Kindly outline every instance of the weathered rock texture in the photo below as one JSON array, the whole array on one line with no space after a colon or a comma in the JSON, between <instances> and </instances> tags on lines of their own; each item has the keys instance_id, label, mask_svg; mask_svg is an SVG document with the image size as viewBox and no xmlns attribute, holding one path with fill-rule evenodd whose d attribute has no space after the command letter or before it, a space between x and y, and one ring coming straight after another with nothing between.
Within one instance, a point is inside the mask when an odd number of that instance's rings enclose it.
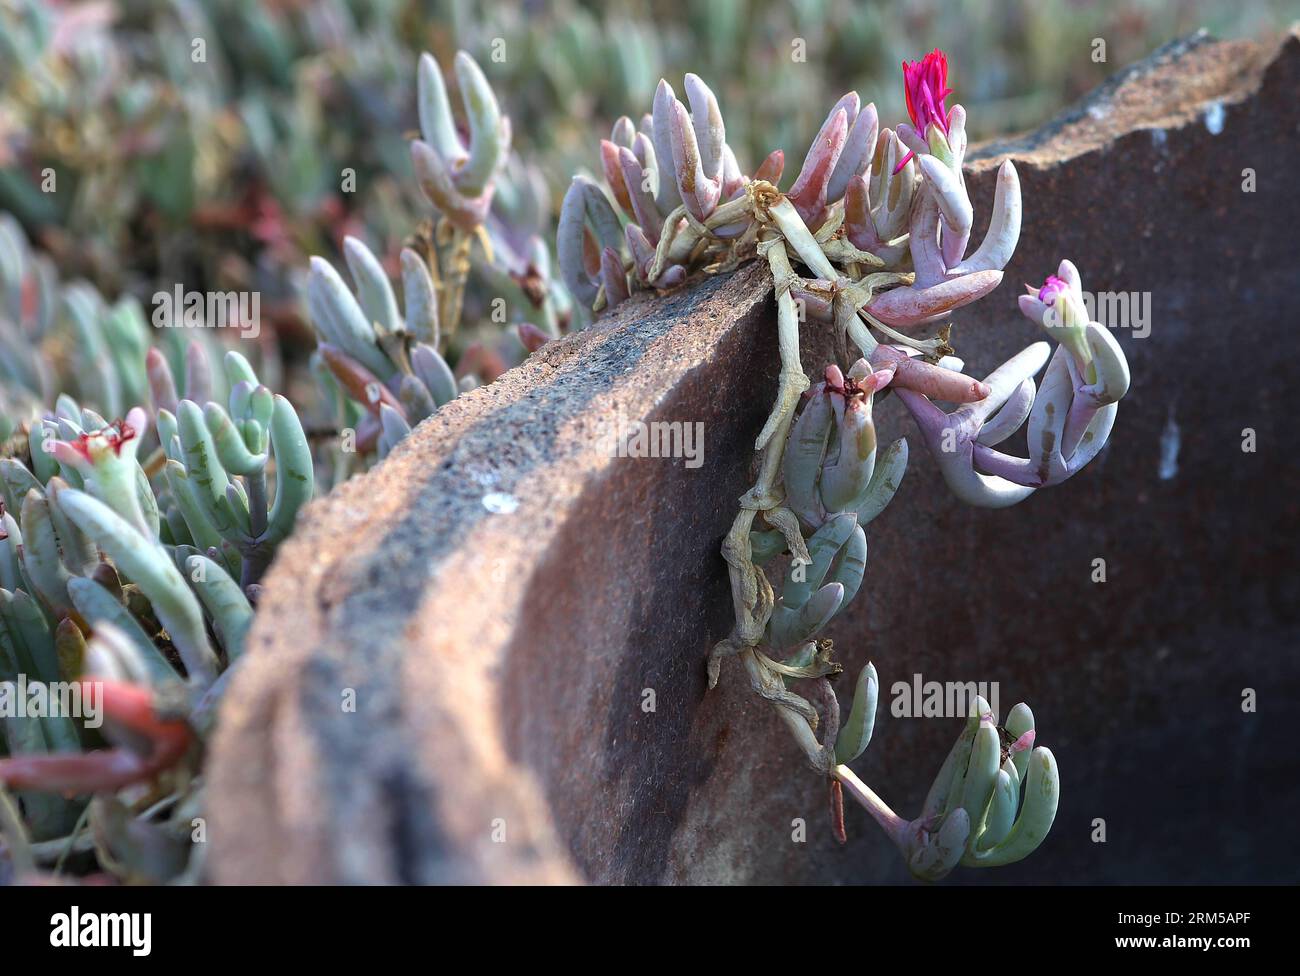
<instances>
[{"instance_id":1,"label":"weathered rock texture","mask_svg":"<svg viewBox=\"0 0 1300 976\"><path fill-rule=\"evenodd\" d=\"M273 568L247 660L226 701L211 766L211 872L217 881L843 882L903 879L901 861L861 811L849 810L847 848L831 841L823 785L806 770L770 709L754 701L733 661L716 691L705 694L704 657L731 622L720 542L750 477L751 446L776 385L775 333L767 271L753 265L674 295L633 300L594 330L547 346L516 371L442 409L380 467L314 504ZM959 871L952 880L1148 881L1294 879L1300 864L1293 818L1300 809L1300 765L1291 735L1300 683L1296 539L1300 521L1290 399L1300 382L1294 334L1300 204L1292 186L1300 120L1300 37L1275 44L1186 42L1158 55L1038 134L975 154L968 175L978 213L988 214L995 164L1008 152L1019 166L1028 208L1019 250L1001 289L957 318L955 341L971 372L982 373L1037 337L1014 307L1021 281L1040 282L1063 255L1078 263L1090 290L1150 293L1150 335L1118 330L1135 378L1108 450L1081 476L1007 511L970 510L952 501L920 442L898 498L871 527L867 585L831 634L850 672L874 659L885 686L912 679L998 681L1002 711L1027 698L1063 770L1062 811L1050 840L1028 862L997 872ZM856 767L900 811L912 816L960 723L891 717L886 693L874 743ZM609 457L600 435L619 419L703 423L704 462ZM911 432L887 399L881 436ZM810 329L804 365L814 371L825 357ZM1244 688L1258 691L1258 713L1242 713ZM1107 582L1091 583L1094 558L1106 559ZM807 843L792 841L794 819L807 819ZM1242 453L1243 428L1254 429L1258 451Z\"/></svg>"}]
</instances>

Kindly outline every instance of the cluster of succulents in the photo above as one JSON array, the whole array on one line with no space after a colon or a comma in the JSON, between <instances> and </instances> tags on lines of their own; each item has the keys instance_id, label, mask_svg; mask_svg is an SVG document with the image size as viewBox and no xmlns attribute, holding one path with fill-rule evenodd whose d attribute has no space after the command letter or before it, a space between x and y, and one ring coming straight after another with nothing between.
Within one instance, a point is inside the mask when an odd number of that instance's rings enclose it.
<instances>
[{"instance_id":1,"label":"cluster of succulents","mask_svg":"<svg viewBox=\"0 0 1300 976\"><path fill-rule=\"evenodd\" d=\"M242 651L264 571L316 484L311 446L294 406L264 385L243 353L221 349L209 329L151 329L138 302L130 295L110 304L87 282L60 283L53 260L29 244L17 220L0 214L0 340L6 353L0 384L0 498L0 682L71 686L87 701L102 701L103 730L69 715L6 717L0 743L0 833L13 863L32 870L87 858L121 879L195 878L202 867L190 834L202 810L201 752L224 681ZM442 217L436 229L399 251L403 309L381 259L356 237L344 236L342 251L357 289L355 295L327 259L313 258L305 289L307 309L320 341L310 363L339 428L351 431L354 439L322 481L334 481L356 469L345 459L375 450L381 458L418 422L476 381L473 367L458 379L443 356L464 312L464 293L475 243L485 258L475 269L510 283L538 314L540 325L519 323L518 338L534 349L567 326L567 295L549 275L544 187L509 148L509 126L477 64L464 53L456 61L471 137L462 143L437 64L426 55L419 71L421 134L411 148L420 185ZM477 345L471 343L459 356L472 367Z\"/></svg>"},{"instance_id":2,"label":"cluster of succulents","mask_svg":"<svg viewBox=\"0 0 1300 976\"><path fill-rule=\"evenodd\" d=\"M0 463L0 680L11 700L33 687L70 689L82 712L5 710L0 727L0 829L11 861L22 871L90 863L122 879L162 881L198 875L202 846L192 842L202 809L201 749L228 671L242 652L262 574L314 489L313 458L294 407L262 384L246 357L231 349L214 370L205 330L158 330L162 348L149 346L150 330L133 299L110 306L84 282L59 287L44 257L30 250L12 222L0 222L3 312L0 316L6 375L0 385L5 447ZM93 408L63 391L50 412L39 407L51 386L77 390ZM60 346L72 350L65 375L50 367Z\"/></svg>"},{"instance_id":3,"label":"cluster of succulents","mask_svg":"<svg viewBox=\"0 0 1300 976\"><path fill-rule=\"evenodd\" d=\"M0 204L56 238L61 263L116 289L152 264L171 276L198 263L209 280L235 273L281 288L306 247L319 245L339 223L369 221L386 224L387 212L405 213L411 200L399 200L401 183L383 177L400 159L399 86L390 67L405 49L385 15L359 25L346 1L313 4L298 18L287 7L219 0L138 6L49 4L36 0L14 0L0 8ZM341 192L343 166L357 172L357 193ZM340 118L360 129L346 141L337 137Z\"/></svg>"},{"instance_id":4,"label":"cluster of succulents","mask_svg":"<svg viewBox=\"0 0 1300 976\"><path fill-rule=\"evenodd\" d=\"M511 126L479 65L463 50L455 58L455 70L469 137L462 139L438 62L427 52L419 58L417 79L420 131L409 147L418 185L440 217L433 232L402 247L398 256L405 306L402 314L381 260L361 240L345 237L343 254L358 291L355 297L330 262L313 256L306 292L310 316L319 344L312 360L340 430L355 430L354 451L386 455L414 426L463 390L500 372L490 345L476 340L461 349L462 376L456 377L444 357L465 316L464 296L476 252L483 258L478 267L491 284L480 291L489 292L509 280L539 316L540 325L526 319L516 323L517 337L529 351L559 335L569 319L568 296L550 274L550 256L540 232L545 222L545 191L531 170L510 152Z\"/></svg>"},{"instance_id":5,"label":"cluster of succulents","mask_svg":"<svg viewBox=\"0 0 1300 976\"><path fill-rule=\"evenodd\" d=\"M1040 385L1033 380L1052 354L1048 342L1036 342L980 382L966 375L949 344L949 328L925 340L903 331L939 322L996 288L1019 238L1022 197L1011 161L1001 165L988 232L979 247L969 248L974 213L961 170L968 139L963 106L948 107L947 58L938 50L902 68L910 122L880 130L876 108L851 91L833 106L787 193L776 188L784 157L774 151L747 177L730 148L716 97L699 77L686 76L687 108L663 80L639 125L621 117L600 150L610 195L588 178L576 176L564 200L557 240L560 267L571 293L598 315L638 291L675 288L696 271L715 272L756 256L768 262L775 286L781 371L775 407L757 439L758 474L722 547L731 577L736 625L709 657L710 686L717 682L724 657L739 655L755 691L772 703L815 769L830 780L836 805L846 787L884 826L917 876L933 881L960 864L991 867L1024 858L1042 842L1055 814L1059 783L1051 750L1036 746L1033 714L1021 704L1008 715L1005 744L986 703L979 701L917 820L904 822L847 768L871 740L878 689L874 665L864 668L844 727L830 679L841 671L822 632L863 584L867 553L865 526L885 509L904 476L908 455L905 438L879 451L872 406L876 397L895 391L911 413L954 495L972 506L1008 506L1081 470L1104 447L1129 380L1127 362L1109 331L1088 317L1078 272L1069 261L1021 301L1022 312L1060 342ZM831 324L846 361L826 365L823 381L812 387L800 361L800 323L810 320ZM1013 458L996 447L1027 424L1031 458ZM786 558L783 587L777 594L763 566ZM812 682L813 701L792 690L797 681Z\"/></svg>"},{"instance_id":6,"label":"cluster of succulents","mask_svg":"<svg viewBox=\"0 0 1300 976\"><path fill-rule=\"evenodd\" d=\"M20 426L38 416L57 393L65 393L91 404L108 416L122 416L131 406L146 402L150 393L144 355L154 341L172 369L220 392L225 376L214 363L220 360L221 346L211 329L151 329L139 302L129 294L110 302L85 280L62 282L51 256L31 246L18 220L0 211L0 342L6 354L0 362L0 445L9 439ZM261 343L249 352L272 383L278 382L281 371L273 344Z\"/></svg>"},{"instance_id":7,"label":"cluster of succulents","mask_svg":"<svg viewBox=\"0 0 1300 976\"><path fill-rule=\"evenodd\" d=\"M211 392L201 370L192 371L181 399L165 358L154 348L146 359L156 438L150 438L150 414L138 405L112 423L63 394L54 412L30 426L28 456L0 460L0 681L76 685L85 701L101 700L104 728L89 728L70 715L5 717L0 789L17 791L20 828L4 837L14 859L30 865L62 863L72 852L96 851L100 867L126 879L168 880L186 872L203 791L198 761L228 669L239 659L253 615L258 580L313 490L312 456L293 406L260 384L248 362L233 350L225 358L229 395L226 406L204 398ZM140 447L157 443L147 458Z\"/></svg>"},{"instance_id":8,"label":"cluster of succulents","mask_svg":"<svg viewBox=\"0 0 1300 976\"><path fill-rule=\"evenodd\" d=\"M535 150L568 158L582 126L539 124L526 159L512 148L512 127L482 67L462 50L447 77L430 53L417 61L415 138L401 132L415 7L400 0L284 6L213 0L126 13L15 0L0 7L0 202L36 228L58 261L30 246L17 219L0 216L0 683L62 684L102 708L103 727L51 714L0 718L0 839L20 870L91 866L130 881L199 877L203 749L224 684L242 651L266 568L316 486L347 477L372 450L381 459L421 420L510 361L646 290L659 291L759 258L775 282L782 370L775 405L757 440L758 474L724 543L737 622L709 659L710 685L733 655L830 785L838 831L844 791L866 806L920 878L1019 860L1043 842L1055 814L1059 784L1052 752L1036 745L1033 713L1018 704L1003 727L980 699L915 821L900 819L849 767L871 742L879 687L874 665L863 668L845 721L830 680L841 670L823 633L864 584L868 525L889 504L907 469L906 438L877 450L874 399L897 392L957 498L977 506L1006 506L1073 476L1104 447L1130 376L1119 345L1086 311L1078 270L1067 260L1020 307L1060 345L1037 342L979 382L964 374L945 329L927 339L909 334L992 292L1018 241L1022 200L1015 167L1003 163L986 238L972 250L973 208L965 187L966 115L949 97L943 54L903 65L908 122L881 129L878 109L850 91L831 107L787 192L780 191L785 153L751 154L759 140L790 138L816 90L796 58L763 64L769 100L748 106L734 146L715 94L696 74L684 78L684 104L662 79L644 117L619 117L598 155L608 192L586 173L572 180L560 210L552 274L550 195ZM662 60L705 43L731 94L743 89L746 36L769 23L737 3L707 4L706 23L677 33L559 3L546 17L522 18L503 8L458 35L515 53L491 64L498 82L536 76L546 83L511 93L528 117L544 102L590 107L647 90ZM246 355L222 348L208 330L152 330L130 294L111 302L84 280L61 282L56 262L124 288L136 272L172 280L197 263L205 284L225 274L295 302L303 255L339 248L356 292L325 257L312 257L302 290L318 346L309 361L339 443L315 458L297 410L282 396L275 336ZM799 360L801 322L831 324L842 352L813 385ZM154 268L119 266L143 213L150 215ZM997 446L1025 427L1031 457L1012 457ZM233 233L253 256L226 245L197 257L209 240ZM403 239L411 211L427 204L435 217ZM362 187L353 201L339 183L346 165ZM838 18L880 37L866 16ZM39 186L48 171L60 180L57 194ZM859 59L863 37L840 40Z\"/></svg>"},{"instance_id":9,"label":"cluster of succulents","mask_svg":"<svg viewBox=\"0 0 1300 976\"><path fill-rule=\"evenodd\" d=\"M437 294L425 259L411 248L401 250L404 314L399 313L396 295L376 256L360 241L349 237L344 244L347 263L359 290L355 297L333 266L320 257L314 257L307 291L311 317L319 338L314 363L343 430L355 431L355 451L364 452L377 448L381 458L416 424L458 394L457 380L438 350L441 336Z\"/></svg>"},{"instance_id":10,"label":"cluster of succulents","mask_svg":"<svg viewBox=\"0 0 1300 976\"><path fill-rule=\"evenodd\" d=\"M0 746L0 829L14 862L36 869L93 851L98 866L123 878L157 880L197 876L190 826L202 809L201 748L226 676L242 650L264 571L316 484L311 446L293 405L261 383L247 358L231 349L212 367L219 349L205 329L157 329L155 348L140 305L130 296L110 305L86 282L60 283L51 259L30 246L16 220L0 219L0 336L6 351L0 398L6 456L0 463L0 651L0 681L63 682L103 701L104 731L68 716L7 718ZM421 187L443 216L435 230L399 250L402 308L382 260L356 237L345 236L342 247L356 294L326 259L312 258L305 299L319 342L310 364L340 430L352 431L352 443L335 451L328 482L355 471L346 459L375 451L381 459L417 423L476 381L473 369L458 379L443 356L461 318L473 244L486 258L480 268L509 280L543 316L517 333L528 348L557 336L569 317L564 289L549 276L544 195L531 171L509 153L509 126L477 64L463 53L456 62L471 138L462 143L437 63L426 55L419 70L421 134L411 149ZM476 358L473 343L461 352L461 363Z\"/></svg>"}]
</instances>

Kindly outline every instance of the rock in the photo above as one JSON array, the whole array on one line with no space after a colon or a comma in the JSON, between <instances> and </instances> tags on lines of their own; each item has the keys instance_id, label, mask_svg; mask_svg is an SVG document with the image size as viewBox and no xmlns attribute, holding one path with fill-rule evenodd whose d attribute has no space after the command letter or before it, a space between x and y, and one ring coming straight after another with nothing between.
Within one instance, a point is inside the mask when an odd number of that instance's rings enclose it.
<instances>
[{"instance_id":1,"label":"rock","mask_svg":"<svg viewBox=\"0 0 1300 976\"><path fill-rule=\"evenodd\" d=\"M848 847L833 843L822 785L731 661L717 690L705 693L705 656L732 620L720 543L751 476L752 444L776 387L775 325L767 270L754 264L664 297L638 296L587 332L547 345L516 370L442 408L376 469L315 502L271 569L247 657L226 698L210 762L210 871L216 882L832 882L901 880L907 873L892 847L859 809L848 810ZM1025 698L1063 769L1062 809L1051 838L1030 860L992 874L961 870L954 879L1092 881L1279 880L1296 876L1300 855L1284 814L1300 802L1300 773L1287 722L1300 695L1297 471L1280 461L1300 372L1291 330L1300 203L1289 184L1299 113L1300 35L1275 43L1191 41L1157 54L1034 135L972 153L968 176L977 213L988 214L996 165L1008 151L1019 167L1027 205L1021 243L1001 289L956 316L954 345L978 375L1037 337L1014 307L1022 281L1038 282L1068 255L1092 290L1150 294L1149 336L1117 330L1135 376L1110 445L1087 472L1008 511L969 510L954 501L920 449L896 500L871 527L867 583L831 634L849 673L873 659L884 686L874 742L854 768L902 813L912 817L960 722L893 717L895 681L997 681L1002 713ZM613 457L604 435L619 421L703 424L702 458ZM915 433L888 398L879 413L882 438ZM826 338L809 329L803 365L812 374L826 361ZM1244 688L1259 692L1259 712L1242 712ZM1254 429L1259 451L1242 453L1243 428ZM1090 582L1096 558L1106 560L1106 583ZM1255 352L1245 383L1231 371ZM808 841L791 837L802 817ZM1107 843L1092 842L1100 818Z\"/></svg>"}]
</instances>

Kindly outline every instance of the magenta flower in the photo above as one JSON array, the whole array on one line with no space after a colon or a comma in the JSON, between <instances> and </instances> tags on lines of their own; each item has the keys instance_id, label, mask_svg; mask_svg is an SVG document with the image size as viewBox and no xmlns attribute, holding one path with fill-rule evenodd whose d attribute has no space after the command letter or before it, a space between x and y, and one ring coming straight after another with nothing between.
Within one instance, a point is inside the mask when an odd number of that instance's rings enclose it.
<instances>
[{"instance_id":1,"label":"magenta flower","mask_svg":"<svg viewBox=\"0 0 1300 976\"><path fill-rule=\"evenodd\" d=\"M919 61L902 63L907 110L916 131L922 138L926 138L930 124L936 125L947 137L949 130L948 112L943 102L952 91L947 84L948 65L945 53L937 48ZM914 154L911 150L899 164L895 172L901 169Z\"/></svg>"},{"instance_id":2,"label":"magenta flower","mask_svg":"<svg viewBox=\"0 0 1300 976\"><path fill-rule=\"evenodd\" d=\"M1068 290L1068 284L1061 278L1055 275L1049 275L1046 279L1044 285L1038 290L1038 300L1050 307L1054 305L1057 298Z\"/></svg>"}]
</instances>

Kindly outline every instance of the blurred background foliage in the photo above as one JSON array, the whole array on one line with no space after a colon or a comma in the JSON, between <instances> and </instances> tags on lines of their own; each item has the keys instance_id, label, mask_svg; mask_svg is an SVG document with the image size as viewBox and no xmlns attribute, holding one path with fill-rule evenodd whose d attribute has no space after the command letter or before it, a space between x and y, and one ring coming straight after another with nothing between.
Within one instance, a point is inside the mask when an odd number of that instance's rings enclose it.
<instances>
[{"instance_id":1,"label":"blurred background foliage","mask_svg":"<svg viewBox=\"0 0 1300 976\"><path fill-rule=\"evenodd\" d=\"M776 147L799 159L830 103L850 87L878 104L883 125L904 118L899 63L938 46L948 51L956 97L967 106L975 140L1022 129L1040 122L1130 62L1200 25L1223 37L1258 36L1300 17L1300 0L1131 0L1120 4L1073 0L920 0L883 4L835 0L584 3L567 0L486 3L454 0L0 0L0 211L11 211L66 278L84 276L110 297L132 292L143 299L159 287L259 290L264 314L285 338L308 345L300 294L309 254L335 258L348 232L366 240L395 275L399 246L432 215L412 176L406 135L415 128L415 69L418 52L429 49L446 66L460 47L477 57L514 124L513 183L549 188L544 210L552 220L571 174L598 168L597 141L619 115L648 112L656 79L696 71L716 90L743 169ZM508 220L512 190L505 186L494 207ZM1106 41L1105 62L1093 60L1094 37ZM544 217L538 234L550 244L553 224ZM56 192L42 187L51 172Z\"/></svg>"}]
</instances>

